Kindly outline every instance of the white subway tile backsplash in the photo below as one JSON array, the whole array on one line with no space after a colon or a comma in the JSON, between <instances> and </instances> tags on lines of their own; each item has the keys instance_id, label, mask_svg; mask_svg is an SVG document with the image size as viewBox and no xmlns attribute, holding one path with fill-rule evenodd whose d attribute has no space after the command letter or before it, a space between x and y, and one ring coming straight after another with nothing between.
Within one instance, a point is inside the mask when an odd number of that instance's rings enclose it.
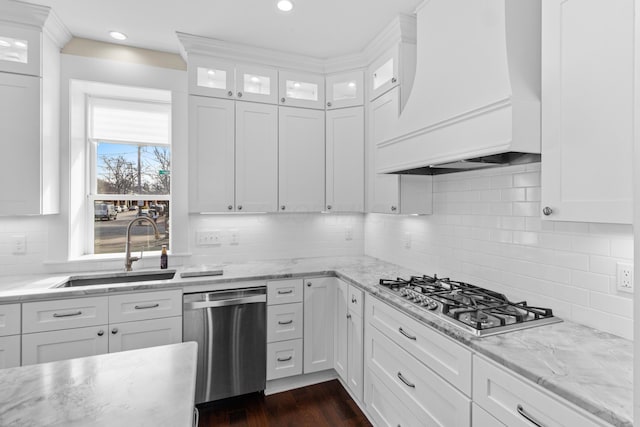
<instances>
[{"instance_id":1,"label":"white subway tile backsplash","mask_svg":"<svg viewBox=\"0 0 640 427\"><path fill-rule=\"evenodd\" d=\"M633 262L633 231L630 226L611 224L596 224L552 221L541 218L540 164L436 176L434 180L434 215L419 217L415 220L423 225L421 229L414 223L414 230L425 230L420 247L416 244L422 231L414 232L412 249L404 250L401 236L409 217L371 214L365 215L365 253L419 271L457 278L504 293L514 300L525 300L530 304L552 308L557 316L631 339L633 332L631 299L618 293L615 287L616 262Z\"/></svg>"}]
</instances>

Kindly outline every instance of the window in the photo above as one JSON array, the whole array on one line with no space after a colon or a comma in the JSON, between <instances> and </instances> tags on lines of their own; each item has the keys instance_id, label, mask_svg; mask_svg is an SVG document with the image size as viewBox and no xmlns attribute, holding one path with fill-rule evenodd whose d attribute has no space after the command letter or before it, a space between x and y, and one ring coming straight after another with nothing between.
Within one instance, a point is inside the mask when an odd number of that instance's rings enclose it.
<instances>
[{"instance_id":1,"label":"window","mask_svg":"<svg viewBox=\"0 0 640 427\"><path fill-rule=\"evenodd\" d=\"M87 243L87 252L97 254L125 252L126 229L131 226L131 241L133 250L160 250L162 245L169 245L171 188L171 102L147 101L88 96L87 103L87 150L89 170L87 186L89 190L88 199L89 220L93 223L93 232ZM162 239L155 240L152 224L141 217L147 217L156 224Z\"/></svg>"}]
</instances>

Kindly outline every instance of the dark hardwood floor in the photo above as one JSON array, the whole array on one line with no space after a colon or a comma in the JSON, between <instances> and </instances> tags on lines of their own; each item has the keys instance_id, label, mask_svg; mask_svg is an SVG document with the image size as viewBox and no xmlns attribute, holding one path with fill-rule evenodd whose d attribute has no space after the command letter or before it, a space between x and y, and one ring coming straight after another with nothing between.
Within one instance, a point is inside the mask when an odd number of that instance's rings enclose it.
<instances>
[{"instance_id":1,"label":"dark hardwood floor","mask_svg":"<svg viewBox=\"0 0 640 427\"><path fill-rule=\"evenodd\" d=\"M371 426L356 404L342 387L337 380L327 382L267 396L257 393L233 398L198 406L200 414L199 427L228 426L237 426L260 427L264 426L283 427L296 427L311 426L315 427L362 426Z\"/></svg>"}]
</instances>

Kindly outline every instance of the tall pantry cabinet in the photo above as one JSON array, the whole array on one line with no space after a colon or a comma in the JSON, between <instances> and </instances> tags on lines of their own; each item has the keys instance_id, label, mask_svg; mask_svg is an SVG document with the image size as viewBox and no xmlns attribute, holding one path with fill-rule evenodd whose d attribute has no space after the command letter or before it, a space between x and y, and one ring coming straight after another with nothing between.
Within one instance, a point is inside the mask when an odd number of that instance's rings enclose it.
<instances>
[{"instance_id":1,"label":"tall pantry cabinet","mask_svg":"<svg viewBox=\"0 0 640 427\"><path fill-rule=\"evenodd\" d=\"M72 36L48 7L16 2L2 2L0 7L0 95L0 150L7 154L0 168L0 183L19 183L19 185L5 185L0 193L0 215L38 215L59 213L59 109L60 87L60 50Z\"/></svg>"}]
</instances>

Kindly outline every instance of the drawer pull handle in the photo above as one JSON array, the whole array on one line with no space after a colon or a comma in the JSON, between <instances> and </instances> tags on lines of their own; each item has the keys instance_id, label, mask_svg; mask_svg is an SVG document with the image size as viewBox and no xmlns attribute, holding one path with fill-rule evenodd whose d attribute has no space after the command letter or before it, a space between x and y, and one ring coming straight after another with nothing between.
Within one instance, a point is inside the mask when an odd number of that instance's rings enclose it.
<instances>
[{"instance_id":1,"label":"drawer pull handle","mask_svg":"<svg viewBox=\"0 0 640 427\"><path fill-rule=\"evenodd\" d=\"M278 321L278 324L281 325L285 325L292 324L293 322L293 320L290 320L286 321Z\"/></svg>"},{"instance_id":2,"label":"drawer pull handle","mask_svg":"<svg viewBox=\"0 0 640 427\"><path fill-rule=\"evenodd\" d=\"M284 362L292 360L292 356L290 356L286 358L277 358L277 361L280 362Z\"/></svg>"},{"instance_id":3,"label":"drawer pull handle","mask_svg":"<svg viewBox=\"0 0 640 427\"><path fill-rule=\"evenodd\" d=\"M521 404L517 404L517 410L519 414L535 426L538 427L546 427L542 423L538 421L533 417L525 411L525 410Z\"/></svg>"},{"instance_id":4,"label":"drawer pull handle","mask_svg":"<svg viewBox=\"0 0 640 427\"><path fill-rule=\"evenodd\" d=\"M77 311L77 312L58 314L60 313L54 313L53 316L54 318L58 318L71 317L78 316L82 314L82 311Z\"/></svg>"},{"instance_id":5,"label":"drawer pull handle","mask_svg":"<svg viewBox=\"0 0 640 427\"><path fill-rule=\"evenodd\" d=\"M280 295L289 294L293 293L293 290L291 289L287 290L278 290L277 294L278 293Z\"/></svg>"},{"instance_id":6,"label":"drawer pull handle","mask_svg":"<svg viewBox=\"0 0 640 427\"><path fill-rule=\"evenodd\" d=\"M415 384L410 382L406 379L404 377L401 372L398 372L397 375L400 380L406 385L411 388L415 388L416 387Z\"/></svg>"},{"instance_id":7,"label":"drawer pull handle","mask_svg":"<svg viewBox=\"0 0 640 427\"><path fill-rule=\"evenodd\" d=\"M404 331L402 327L400 327L399 330L400 333L406 337L411 340L417 340L417 337L415 336L410 335Z\"/></svg>"},{"instance_id":8,"label":"drawer pull handle","mask_svg":"<svg viewBox=\"0 0 640 427\"><path fill-rule=\"evenodd\" d=\"M155 308L159 307L159 303L154 303L156 304L142 305L136 305L134 308L137 310L148 309Z\"/></svg>"}]
</instances>

